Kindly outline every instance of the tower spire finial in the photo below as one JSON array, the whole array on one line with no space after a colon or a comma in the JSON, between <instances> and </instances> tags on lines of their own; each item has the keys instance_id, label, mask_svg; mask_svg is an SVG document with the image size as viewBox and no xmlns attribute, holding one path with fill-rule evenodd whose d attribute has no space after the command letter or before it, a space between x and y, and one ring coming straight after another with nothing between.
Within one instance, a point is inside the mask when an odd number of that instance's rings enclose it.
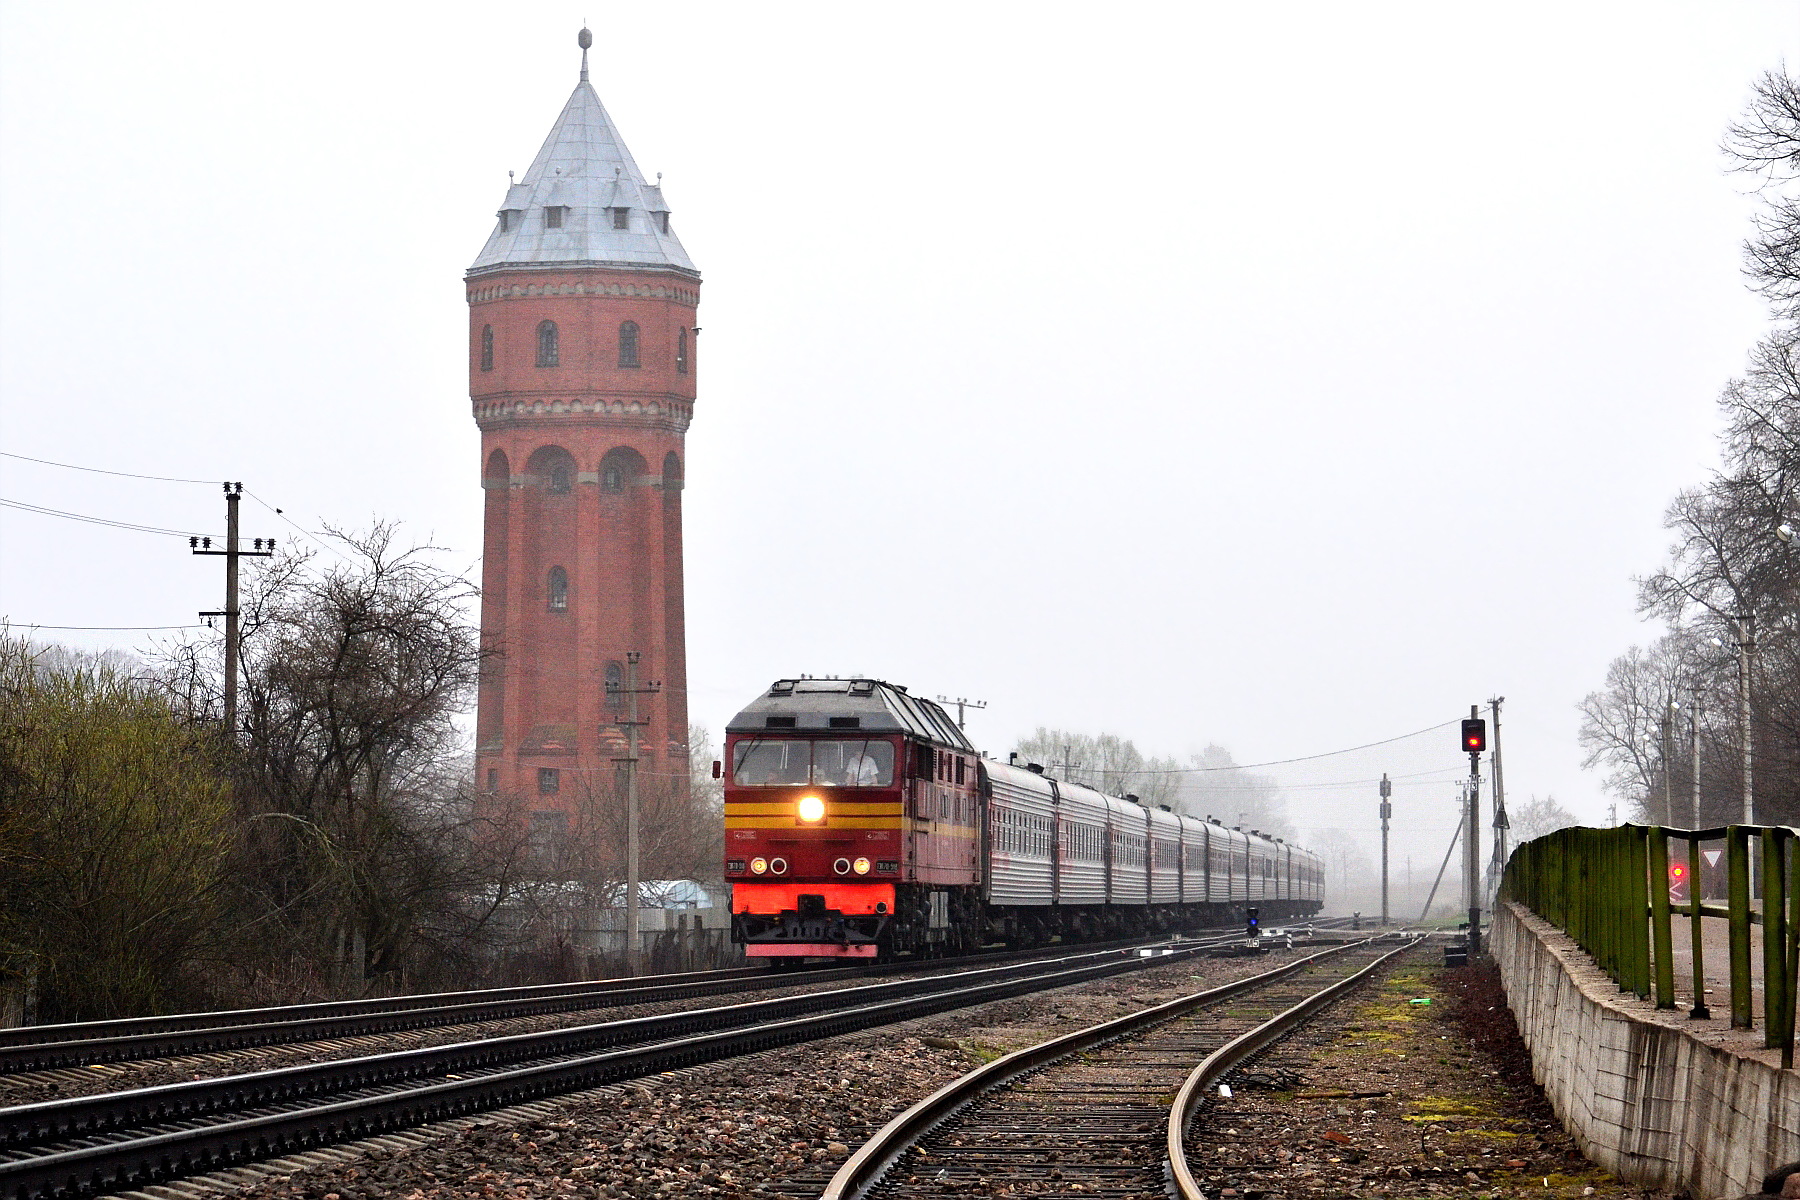
<instances>
[{"instance_id":1,"label":"tower spire finial","mask_svg":"<svg viewBox=\"0 0 1800 1200\"><path fill-rule=\"evenodd\" d=\"M582 52L580 78L581 82L587 82L589 78L588 51L592 44L593 38L590 30L584 26L578 34L578 43Z\"/></svg>"}]
</instances>

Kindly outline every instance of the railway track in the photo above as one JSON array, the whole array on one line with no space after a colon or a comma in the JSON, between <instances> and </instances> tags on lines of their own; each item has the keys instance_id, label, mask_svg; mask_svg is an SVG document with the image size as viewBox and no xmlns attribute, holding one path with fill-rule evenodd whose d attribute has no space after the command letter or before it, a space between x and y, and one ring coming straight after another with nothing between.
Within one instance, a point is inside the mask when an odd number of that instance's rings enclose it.
<instances>
[{"instance_id":1,"label":"railway track","mask_svg":"<svg viewBox=\"0 0 1800 1200\"><path fill-rule=\"evenodd\" d=\"M12 1200L90 1194L132 1187L661 1072L1042 990L1076 984L1215 950L1224 937L1175 944L1150 957L1114 950L852 987L688 1012L422 1049L0 1109L0 1197Z\"/></svg>"},{"instance_id":2,"label":"railway track","mask_svg":"<svg viewBox=\"0 0 1800 1200\"><path fill-rule=\"evenodd\" d=\"M1296 1027L1393 957L1409 951L1418 941L1389 935L1324 951L1280 968L1017 1051L971 1072L902 1113L854 1153L823 1191L823 1200L899 1199L991 1193L1006 1189L1072 1191L1091 1197L1139 1197L1164 1194L1172 1185L1185 1200L1200 1200L1201 1194L1186 1166L1183 1136L1201 1097L1231 1068Z\"/></svg>"},{"instance_id":3,"label":"railway track","mask_svg":"<svg viewBox=\"0 0 1800 1200\"><path fill-rule=\"evenodd\" d=\"M818 967L794 973L751 967L582 983L443 993L46 1026L0 1029L0 1076L47 1072L105 1064L223 1053L276 1046L367 1038L380 1035L646 1004L955 966L949 959L847 967ZM991 962L1027 961L1046 951L1000 952L970 961ZM1199 935L1202 940L1230 940L1229 933ZM1099 943L1091 949L1101 950L1132 943Z\"/></svg>"}]
</instances>

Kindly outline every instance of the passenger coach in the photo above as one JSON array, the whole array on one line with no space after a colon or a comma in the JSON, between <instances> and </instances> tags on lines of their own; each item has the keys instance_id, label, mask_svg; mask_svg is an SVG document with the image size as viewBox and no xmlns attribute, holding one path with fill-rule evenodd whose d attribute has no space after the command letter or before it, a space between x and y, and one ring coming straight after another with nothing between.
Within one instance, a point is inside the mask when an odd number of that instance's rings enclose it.
<instances>
[{"instance_id":1,"label":"passenger coach","mask_svg":"<svg viewBox=\"0 0 1800 1200\"><path fill-rule=\"evenodd\" d=\"M879 680L803 679L780 680L728 724L724 773L726 879L732 890L733 935L753 958L886 957L900 953L960 953L997 939L1017 945L1136 934L1241 920L1248 905L1275 921L1317 912L1323 900L1323 874L1317 857L1284 842L1055 780L1034 764L1021 767L983 759L939 706Z\"/></svg>"}]
</instances>

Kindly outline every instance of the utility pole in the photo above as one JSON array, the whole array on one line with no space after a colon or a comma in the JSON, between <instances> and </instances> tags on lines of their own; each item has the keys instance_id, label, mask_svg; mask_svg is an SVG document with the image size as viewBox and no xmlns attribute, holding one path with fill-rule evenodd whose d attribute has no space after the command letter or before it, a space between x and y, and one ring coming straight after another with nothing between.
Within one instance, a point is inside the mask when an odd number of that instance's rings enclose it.
<instances>
[{"instance_id":1,"label":"utility pole","mask_svg":"<svg viewBox=\"0 0 1800 1200\"><path fill-rule=\"evenodd\" d=\"M1690 829L1697 830L1701 828L1701 771L1700 750L1701 690L1697 687L1693 689L1690 717L1691 767L1691 822ZM1697 886L1697 880L1689 885Z\"/></svg>"},{"instance_id":2,"label":"utility pole","mask_svg":"<svg viewBox=\"0 0 1800 1200\"><path fill-rule=\"evenodd\" d=\"M1392 814L1391 797L1391 783L1385 771L1379 786L1380 804L1379 808L1381 824L1381 925L1385 928L1389 922L1389 822Z\"/></svg>"},{"instance_id":3,"label":"utility pole","mask_svg":"<svg viewBox=\"0 0 1800 1200\"><path fill-rule=\"evenodd\" d=\"M1673 734L1680 707L1678 700L1669 699L1667 706L1662 731L1662 769L1664 776L1664 786L1665 800L1663 822L1665 826L1673 826L1672 776L1673 772Z\"/></svg>"},{"instance_id":4,"label":"utility pole","mask_svg":"<svg viewBox=\"0 0 1800 1200\"><path fill-rule=\"evenodd\" d=\"M959 729L965 728L965 709L984 710L989 705L984 701L971 701L964 698L951 699L941 695L936 698L942 704L955 704L957 711L957 722Z\"/></svg>"},{"instance_id":5,"label":"utility pole","mask_svg":"<svg viewBox=\"0 0 1800 1200\"><path fill-rule=\"evenodd\" d=\"M242 489L242 482L224 482L223 488L227 506L227 530L224 549L211 549L212 538L190 537L190 549L194 555L216 555L226 557L226 580L225 608L220 611L200 612L202 618L225 617L225 650L224 725L229 739L235 742L237 737L237 704L240 656L239 599L239 559L245 557L269 557L274 553L275 539L254 538L254 550L244 550L239 548L239 505Z\"/></svg>"},{"instance_id":6,"label":"utility pole","mask_svg":"<svg viewBox=\"0 0 1800 1200\"><path fill-rule=\"evenodd\" d=\"M1739 639L1739 689L1743 784L1742 821L1746 826L1755 824L1753 777L1754 750L1751 702L1751 690L1753 682L1753 664L1756 648L1753 617L1742 617L1737 620Z\"/></svg>"},{"instance_id":7,"label":"utility pole","mask_svg":"<svg viewBox=\"0 0 1800 1200\"><path fill-rule=\"evenodd\" d=\"M1491 758L1493 777L1494 816L1493 823L1495 839L1494 861L1492 875L1497 903L1497 892L1507 861L1507 846L1510 822L1506 812L1504 798L1502 750L1500 732L1500 713L1505 697L1497 696L1489 700L1493 722L1493 744Z\"/></svg>"},{"instance_id":8,"label":"utility pole","mask_svg":"<svg viewBox=\"0 0 1800 1200\"><path fill-rule=\"evenodd\" d=\"M616 763L623 763L626 768L627 841L625 902L625 961L628 974L636 977L640 968L640 940L638 904L640 857L640 821L638 795L639 729L648 723L639 718L638 695L659 693L660 682L648 682L640 687L637 677L637 669L641 656L636 650L626 653L626 678L624 690L627 698L627 718L621 722L627 729L628 751L625 757L612 759ZM609 688L615 695L618 688Z\"/></svg>"}]
</instances>

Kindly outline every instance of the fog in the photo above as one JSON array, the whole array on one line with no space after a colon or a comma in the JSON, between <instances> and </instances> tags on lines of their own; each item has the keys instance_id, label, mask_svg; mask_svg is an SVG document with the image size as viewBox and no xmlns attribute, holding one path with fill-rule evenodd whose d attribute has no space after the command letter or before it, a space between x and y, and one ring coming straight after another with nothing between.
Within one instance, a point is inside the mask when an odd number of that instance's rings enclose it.
<instances>
[{"instance_id":1,"label":"fog","mask_svg":"<svg viewBox=\"0 0 1800 1200\"><path fill-rule=\"evenodd\" d=\"M1663 505L1713 463L1714 400L1764 321L1737 270L1750 201L1717 150L1754 77L1800 44L1791 3L1582 4L992 5L647 4L592 10L594 83L644 169L663 172L679 235L706 277L686 499L691 710L714 731L774 677L855 672L974 701L970 736L996 755L1040 725L1123 735L1147 753L1185 756L1215 742L1276 779L1303 841L1351 837L1373 858L1377 778L1396 779L1396 862L1434 870L1455 825L1456 717L1503 694L1508 796L1552 795L1587 820L1604 820L1607 799L1580 763L1575 705L1627 645L1646 638L1631 579L1659 562ZM509 169L524 170L576 79L581 9L562 5L0 5L0 449L123 473L246 483L245 534L310 545L301 531L390 517L479 568L478 434L468 411L461 273L484 242ZM217 561L189 557L183 536L222 531L218 486L90 474L0 458L0 497L175 532L174 537L0 508L0 614L50 640L136 649L220 603Z\"/></svg>"}]
</instances>

